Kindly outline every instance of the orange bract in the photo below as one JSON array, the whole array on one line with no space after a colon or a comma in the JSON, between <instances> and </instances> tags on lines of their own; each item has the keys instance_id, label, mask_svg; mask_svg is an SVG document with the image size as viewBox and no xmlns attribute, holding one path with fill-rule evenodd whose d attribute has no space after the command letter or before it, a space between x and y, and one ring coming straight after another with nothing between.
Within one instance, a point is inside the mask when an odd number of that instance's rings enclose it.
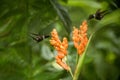
<instances>
[{"instance_id":1,"label":"orange bract","mask_svg":"<svg viewBox=\"0 0 120 80\"><path fill-rule=\"evenodd\" d=\"M74 44L75 48L77 48L78 54L81 55L85 49L86 46L88 41L87 34L87 28L88 24L87 26L87 21L83 21L82 26L81 24L80 29L78 29L74 27L73 30L74 28L73 33L73 37L72 37Z\"/></svg>"},{"instance_id":2,"label":"orange bract","mask_svg":"<svg viewBox=\"0 0 120 80\"><path fill-rule=\"evenodd\" d=\"M63 38L63 42L60 41L58 35L57 31L55 30L57 29L53 29L53 32L52 30L51 35L52 37L50 41L51 45L53 45L56 50L58 51L58 55L56 57L56 62L62 67L66 70L69 70L69 66L62 61L62 60L67 54L68 43L67 38Z\"/></svg>"}]
</instances>

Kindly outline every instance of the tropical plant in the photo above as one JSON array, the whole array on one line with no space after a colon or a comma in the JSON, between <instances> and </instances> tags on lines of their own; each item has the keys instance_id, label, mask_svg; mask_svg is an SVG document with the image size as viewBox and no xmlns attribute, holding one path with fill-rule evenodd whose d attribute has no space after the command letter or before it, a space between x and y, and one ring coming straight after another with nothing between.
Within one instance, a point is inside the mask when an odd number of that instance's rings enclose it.
<instances>
[{"instance_id":1,"label":"tropical plant","mask_svg":"<svg viewBox=\"0 0 120 80\"><path fill-rule=\"evenodd\" d=\"M30 36L31 33L35 33L41 35L49 35L53 28L57 29L60 39L65 35L68 39L68 57L69 65L73 71L75 70L76 60L76 50L71 39L72 27L74 25L79 27L83 20L87 20L89 15L94 13L99 9L104 10L108 10L108 14L107 14L100 20L92 19L88 21L88 38L94 32L95 32L88 46L84 62L82 65L80 75L78 76L78 80L119 80L120 78L120 59L119 61L120 55L120 14L120 10L119 1L117 0L0 0L0 80L72 80L72 78L70 74L59 66L55 61L55 58L54 58L57 53L55 49L50 45L49 40L51 38L45 39L39 43L35 42Z\"/></svg>"}]
</instances>

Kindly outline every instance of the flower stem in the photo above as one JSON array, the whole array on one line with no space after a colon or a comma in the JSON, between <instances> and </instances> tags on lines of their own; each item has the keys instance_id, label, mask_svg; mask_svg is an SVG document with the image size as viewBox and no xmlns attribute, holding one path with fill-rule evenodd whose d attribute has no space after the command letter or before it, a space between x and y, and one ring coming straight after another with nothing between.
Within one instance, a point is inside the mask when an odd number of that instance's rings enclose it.
<instances>
[{"instance_id":1,"label":"flower stem","mask_svg":"<svg viewBox=\"0 0 120 80\"><path fill-rule=\"evenodd\" d=\"M69 71L71 75L72 79L73 78L73 74L71 68Z\"/></svg>"},{"instance_id":2,"label":"flower stem","mask_svg":"<svg viewBox=\"0 0 120 80\"><path fill-rule=\"evenodd\" d=\"M82 53L84 54L80 57L82 58L79 58L78 63L76 67L74 75L73 80L78 80L78 77L81 71L82 66L85 58L85 53Z\"/></svg>"}]
</instances>

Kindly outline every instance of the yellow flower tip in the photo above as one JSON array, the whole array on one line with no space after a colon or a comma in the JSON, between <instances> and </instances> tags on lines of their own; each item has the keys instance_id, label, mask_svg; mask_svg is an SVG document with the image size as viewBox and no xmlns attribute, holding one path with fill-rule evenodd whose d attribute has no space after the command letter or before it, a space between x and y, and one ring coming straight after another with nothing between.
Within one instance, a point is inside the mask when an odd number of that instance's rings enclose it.
<instances>
[{"instance_id":1,"label":"yellow flower tip","mask_svg":"<svg viewBox=\"0 0 120 80\"><path fill-rule=\"evenodd\" d=\"M51 34L53 37L58 35L56 29L53 29L51 33Z\"/></svg>"},{"instance_id":2,"label":"yellow flower tip","mask_svg":"<svg viewBox=\"0 0 120 80\"><path fill-rule=\"evenodd\" d=\"M82 23L82 25L87 25L87 20L84 20Z\"/></svg>"},{"instance_id":3,"label":"yellow flower tip","mask_svg":"<svg viewBox=\"0 0 120 80\"><path fill-rule=\"evenodd\" d=\"M66 37L63 38L62 47L63 45L65 50L66 49L68 48L68 41Z\"/></svg>"},{"instance_id":4,"label":"yellow flower tip","mask_svg":"<svg viewBox=\"0 0 120 80\"><path fill-rule=\"evenodd\" d=\"M67 38L65 37L64 36L63 41L67 42Z\"/></svg>"},{"instance_id":5,"label":"yellow flower tip","mask_svg":"<svg viewBox=\"0 0 120 80\"><path fill-rule=\"evenodd\" d=\"M56 29L53 29L53 32L57 32Z\"/></svg>"},{"instance_id":6,"label":"yellow flower tip","mask_svg":"<svg viewBox=\"0 0 120 80\"><path fill-rule=\"evenodd\" d=\"M87 31L87 27L88 27L86 19L85 21L83 21L81 26L80 27L80 32L81 34L85 34Z\"/></svg>"},{"instance_id":7,"label":"yellow flower tip","mask_svg":"<svg viewBox=\"0 0 120 80\"><path fill-rule=\"evenodd\" d=\"M68 41L66 37L64 38L63 39L63 43L68 44Z\"/></svg>"},{"instance_id":8,"label":"yellow flower tip","mask_svg":"<svg viewBox=\"0 0 120 80\"><path fill-rule=\"evenodd\" d=\"M74 27L73 25L73 29L76 29L75 25Z\"/></svg>"},{"instance_id":9,"label":"yellow flower tip","mask_svg":"<svg viewBox=\"0 0 120 80\"><path fill-rule=\"evenodd\" d=\"M84 20L82 23L82 25L86 25L87 24L87 20Z\"/></svg>"}]
</instances>

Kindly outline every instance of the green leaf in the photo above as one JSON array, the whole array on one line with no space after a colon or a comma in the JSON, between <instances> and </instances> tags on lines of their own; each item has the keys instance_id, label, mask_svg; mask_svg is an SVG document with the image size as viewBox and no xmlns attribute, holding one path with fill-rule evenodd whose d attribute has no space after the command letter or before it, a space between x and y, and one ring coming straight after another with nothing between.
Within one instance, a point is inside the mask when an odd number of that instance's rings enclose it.
<instances>
[{"instance_id":1,"label":"green leaf","mask_svg":"<svg viewBox=\"0 0 120 80\"><path fill-rule=\"evenodd\" d=\"M72 32L71 31L71 25L72 27L71 21L67 12L65 8L59 4L56 0L50 0L50 1L57 13L64 25L64 26L68 33Z\"/></svg>"},{"instance_id":2,"label":"green leaf","mask_svg":"<svg viewBox=\"0 0 120 80\"><path fill-rule=\"evenodd\" d=\"M43 45L41 49L42 52L41 55L45 60L49 60L53 59L54 55L52 53L50 49L47 45Z\"/></svg>"},{"instance_id":3,"label":"green leaf","mask_svg":"<svg viewBox=\"0 0 120 80\"><path fill-rule=\"evenodd\" d=\"M75 0L69 0L68 3L69 6L77 6L87 8L85 7L92 8L101 8L101 6L97 1L91 0L79 0L73 1Z\"/></svg>"}]
</instances>

